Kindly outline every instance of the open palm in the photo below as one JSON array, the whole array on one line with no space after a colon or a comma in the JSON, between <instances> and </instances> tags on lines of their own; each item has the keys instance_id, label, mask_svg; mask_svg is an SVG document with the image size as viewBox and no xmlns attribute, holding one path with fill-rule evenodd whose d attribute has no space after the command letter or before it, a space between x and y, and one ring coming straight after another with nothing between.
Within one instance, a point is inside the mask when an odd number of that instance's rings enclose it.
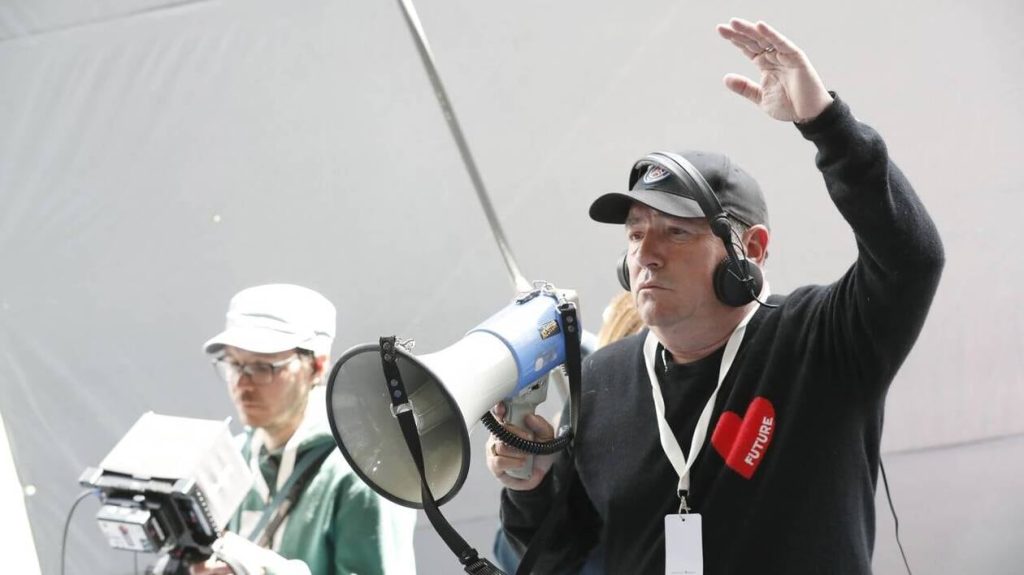
<instances>
[{"instance_id":1,"label":"open palm","mask_svg":"<svg viewBox=\"0 0 1024 575\"><path fill-rule=\"evenodd\" d=\"M788 39L764 22L752 23L735 17L727 24L718 25L718 31L721 36L735 45L753 62L760 72L760 83L738 74L727 74L724 80L728 88L756 104L769 116L782 121L803 122L814 118L824 110L832 100L819 76L804 53Z\"/></svg>"}]
</instances>

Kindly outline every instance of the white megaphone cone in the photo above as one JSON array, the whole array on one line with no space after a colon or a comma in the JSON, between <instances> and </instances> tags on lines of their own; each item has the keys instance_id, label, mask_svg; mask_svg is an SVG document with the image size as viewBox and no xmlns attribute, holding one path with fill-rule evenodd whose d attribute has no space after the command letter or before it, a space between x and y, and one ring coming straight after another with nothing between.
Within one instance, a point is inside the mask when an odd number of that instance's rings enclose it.
<instances>
[{"instance_id":1,"label":"white megaphone cone","mask_svg":"<svg viewBox=\"0 0 1024 575\"><path fill-rule=\"evenodd\" d=\"M398 347L397 362L414 416L423 454L428 485L438 504L443 504L457 493L466 478L470 460L469 431L482 415L500 401L516 395L565 361L564 329L557 309L559 298L549 289L533 291L500 311L457 342L441 351L418 357ZM358 475L379 494L402 506L422 508L420 477L392 408L389 387L383 372L379 344L365 344L350 349L339 358L328 380L327 405L330 425L339 448Z\"/></svg>"}]
</instances>

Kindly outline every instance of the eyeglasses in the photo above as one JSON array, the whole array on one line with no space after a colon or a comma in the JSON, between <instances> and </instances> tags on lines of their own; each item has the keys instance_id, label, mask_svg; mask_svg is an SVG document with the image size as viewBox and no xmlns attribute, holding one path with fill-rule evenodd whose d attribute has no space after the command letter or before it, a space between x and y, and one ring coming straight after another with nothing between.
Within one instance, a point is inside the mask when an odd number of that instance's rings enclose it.
<instances>
[{"instance_id":1,"label":"eyeglasses","mask_svg":"<svg viewBox=\"0 0 1024 575\"><path fill-rule=\"evenodd\" d=\"M288 357L275 362L261 362L239 363L226 356L216 357L212 362L219 375L229 384L234 384L238 382L243 374L248 376L255 385L266 385L272 382L280 371L285 368L289 368L299 360L301 354L295 353Z\"/></svg>"}]
</instances>

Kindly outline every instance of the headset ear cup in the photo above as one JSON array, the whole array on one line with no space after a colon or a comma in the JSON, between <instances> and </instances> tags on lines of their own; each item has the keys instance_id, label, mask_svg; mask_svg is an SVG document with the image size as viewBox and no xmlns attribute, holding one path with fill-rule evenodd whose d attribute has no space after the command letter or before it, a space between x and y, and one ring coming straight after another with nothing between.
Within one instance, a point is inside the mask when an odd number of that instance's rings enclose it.
<instances>
[{"instance_id":1,"label":"headset ear cup","mask_svg":"<svg viewBox=\"0 0 1024 575\"><path fill-rule=\"evenodd\" d=\"M740 307L748 304L753 301L762 288L763 284L763 274L759 266L754 263L744 259L736 267L745 268L750 277L750 288L742 280L746 274L738 274L734 273L730 258L726 257L716 268L713 279L713 286L716 295L721 302L732 307Z\"/></svg>"},{"instance_id":2,"label":"headset ear cup","mask_svg":"<svg viewBox=\"0 0 1024 575\"><path fill-rule=\"evenodd\" d=\"M629 273L627 255L625 253L616 261L616 271L619 284L627 291L631 291Z\"/></svg>"}]
</instances>

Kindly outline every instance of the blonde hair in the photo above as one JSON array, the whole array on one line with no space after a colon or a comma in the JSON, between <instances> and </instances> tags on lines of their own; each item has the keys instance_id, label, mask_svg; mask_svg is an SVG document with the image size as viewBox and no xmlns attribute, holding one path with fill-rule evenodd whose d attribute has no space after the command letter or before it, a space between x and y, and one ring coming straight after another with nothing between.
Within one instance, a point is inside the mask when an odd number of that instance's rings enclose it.
<instances>
[{"instance_id":1,"label":"blonde hair","mask_svg":"<svg viewBox=\"0 0 1024 575\"><path fill-rule=\"evenodd\" d=\"M639 332L644 327L636 309L632 294L628 292L623 292L613 297L603 314L603 323L598 335L598 347L602 347L608 344Z\"/></svg>"}]
</instances>

